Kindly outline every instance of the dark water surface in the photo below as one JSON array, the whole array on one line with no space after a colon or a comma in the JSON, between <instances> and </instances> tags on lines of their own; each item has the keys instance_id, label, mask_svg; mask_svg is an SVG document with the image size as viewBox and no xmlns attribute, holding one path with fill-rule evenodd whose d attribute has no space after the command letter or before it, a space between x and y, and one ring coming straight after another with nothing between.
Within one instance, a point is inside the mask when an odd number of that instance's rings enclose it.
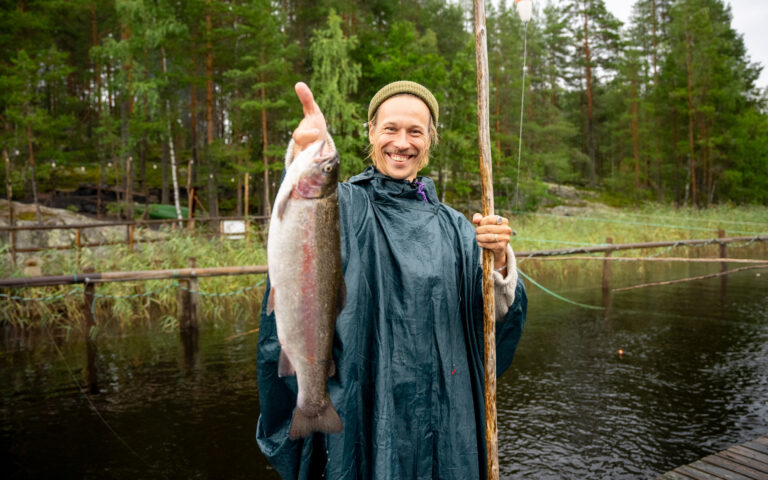
<instances>
[{"instance_id":1,"label":"dark water surface","mask_svg":"<svg viewBox=\"0 0 768 480\"><path fill-rule=\"evenodd\" d=\"M562 302L529 285L529 318L514 365L498 382L500 465L503 479L645 479L724 448L768 433L768 270L751 270L729 276L724 296L720 278L613 294L609 312L586 310ZM203 321L197 355L185 355L178 335L141 327L127 332L101 331L96 342L100 394L83 396L74 382L84 383L85 347L82 339L55 337L45 331L20 337L7 334L0 355L0 454L5 478L246 478L277 479L256 447L254 436L258 407L255 359L257 335L227 338L257 327L257 319L248 317L218 328ZM564 296L593 305L602 305L600 264L569 263L556 272L530 260L519 265L523 271ZM614 287L719 271L719 265L688 266L617 264L613 267Z\"/></svg>"}]
</instances>

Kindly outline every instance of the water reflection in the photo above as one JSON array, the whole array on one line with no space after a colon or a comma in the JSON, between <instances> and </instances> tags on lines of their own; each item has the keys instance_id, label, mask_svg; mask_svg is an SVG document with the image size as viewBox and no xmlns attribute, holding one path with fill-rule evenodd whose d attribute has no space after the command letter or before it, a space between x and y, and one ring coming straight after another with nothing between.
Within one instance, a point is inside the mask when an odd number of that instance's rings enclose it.
<instances>
[{"instance_id":1,"label":"water reflection","mask_svg":"<svg viewBox=\"0 0 768 480\"><path fill-rule=\"evenodd\" d=\"M768 433L768 276L746 271L730 277L723 296L719 279L610 294L610 312L584 310L552 298L531 286L529 320L513 367L498 382L500 465L503 478L559 479L563 478L626 479L649 478L712 452ZM202 322L199 336L187 337L160 331L102 331L92 347L100 393L86 396L79 389L86 384L89 363L85 341L56 336L55 347L47 333L27 333L13 337L6 333L0 368L1 399L0 440L4 462L11 478L47 477L176 478L277 478L255 446L254 436L258 407L256 376L256 334L230 337L257 328L255 317L244 316L225 328ZM570 298L594 305L604 304L600 267L559 267L556 275L531 263L520 267L550 288ZM612 263L611 285L620 286L719 271L719 266L641 266Z\"/></svg>"}]
</instances>

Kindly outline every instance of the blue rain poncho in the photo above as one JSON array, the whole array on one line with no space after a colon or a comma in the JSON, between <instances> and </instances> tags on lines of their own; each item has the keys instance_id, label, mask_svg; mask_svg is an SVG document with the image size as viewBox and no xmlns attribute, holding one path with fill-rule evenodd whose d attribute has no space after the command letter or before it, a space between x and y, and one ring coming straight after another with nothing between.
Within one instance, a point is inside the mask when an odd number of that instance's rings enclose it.
<instances>
[{"instance_id":1,"label":"blue rain poncho","mask_svg":"<svg viewBox=\"0 0 768 480\"><path fill-rule=\"evenodd\" d=\"M330 398L344 425L342 434L314 434L307 439L289 440L288 433L297 395L296 377L277 377L279 347L274 318L262 307L258 349L258 381L260 412L256 435L259 447L283 479L318 479L325 469L325 478L335 480L486 479L484 401L482 267L474 226L460 213L439 202L433 181L421 176L418 181L394 180L371 167L338 188L343 271L347 290L346 305L337 319L333 353L337 373L327 381ZM511 364L524 324L527 300L522 280L518 279L514 302L503 321L496 323L498 376Z\"/></svg>"}]
</instances>

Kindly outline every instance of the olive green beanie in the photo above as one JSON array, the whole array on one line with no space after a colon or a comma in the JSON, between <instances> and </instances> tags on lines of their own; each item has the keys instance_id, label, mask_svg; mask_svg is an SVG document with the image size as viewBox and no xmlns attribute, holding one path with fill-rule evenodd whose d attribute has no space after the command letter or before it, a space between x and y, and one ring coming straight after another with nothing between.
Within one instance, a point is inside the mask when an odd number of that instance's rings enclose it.
<instances>
[{"instance_id":1,"label":"olive green beanie","mask_svg":"<svg viewBox=\"0 0 768 480\"><path fill-rule=\"evenodd\" d=\"M428 107L432 116L433 121L437 126L439 112L438 103L432 93L425 87L415 82L409 81L396 81L385 86L376 93L370 102L368 114L368 121L370 122L381 104L390 97L401 94L409 94L414 95L421 99Z\"/></svg>"}]
</instances>

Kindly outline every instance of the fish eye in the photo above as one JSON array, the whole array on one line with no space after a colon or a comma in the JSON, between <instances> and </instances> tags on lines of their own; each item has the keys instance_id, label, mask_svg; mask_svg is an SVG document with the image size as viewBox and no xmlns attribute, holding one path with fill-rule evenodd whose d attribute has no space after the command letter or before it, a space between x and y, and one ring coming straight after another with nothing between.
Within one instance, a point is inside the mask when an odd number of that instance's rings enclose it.
<instances>
[{"instance_id":1,"label":"fish eye","mask_svg":"<svg viewBox=\"0 0 768 480\"><path fill-rule=\"evenodd\" d=\"M323 166L322 170L326 173L331 173L333 169L333 166L329 164L327 164Z\"/></svg>"}]
</instances>

